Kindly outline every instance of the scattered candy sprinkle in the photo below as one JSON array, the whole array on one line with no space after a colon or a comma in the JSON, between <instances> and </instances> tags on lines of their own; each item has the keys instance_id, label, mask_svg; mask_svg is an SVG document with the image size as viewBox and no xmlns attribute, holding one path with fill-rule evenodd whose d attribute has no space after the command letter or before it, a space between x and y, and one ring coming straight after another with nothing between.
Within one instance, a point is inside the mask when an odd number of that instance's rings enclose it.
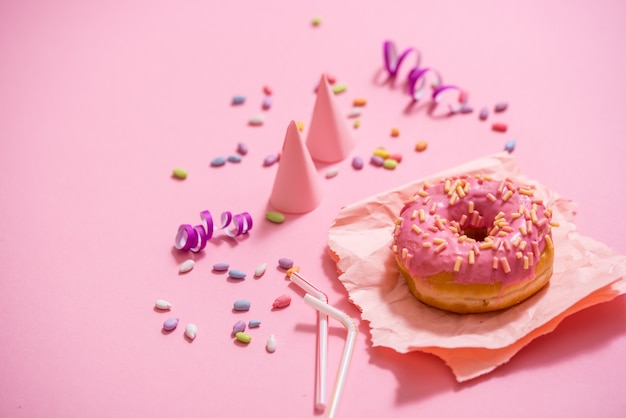
<instances>
[{"instance_id":1,"label":"scattered candy sprinkle","mask_svg":"<svg viewBox=\"0 0 626 418\"><path fill-rule=\"evenodd\" d=\"M185 329L185 334L189 339L193 340L196 338L197 332L198 330L196 325L192 323L191 323L187 325Z\"/></svg>"},{"instance_id":2,"label":"scattered candy sprinkle","mask_svg":"<svg viewBox=\"0 0 626 418\"><path fill-rule=\"evenodd\" d=\"M339 171L337 168L331 168L326 171L325 176L327 179L332 178L338 175Z\"/></svg>"},{"instance_id":3,"label":"scattered candy sprinkle","mask_svg":"<svg viewBox=\"0 0 626 418\"><path fill-rule=\"evenodd\" d=\"M379 167L383 166L384 162L384 158L380 156L374 155L370 157L370 164L375 166L379 166Z\"/></svg>"},{"instance_id":4,"label":"scattered candy sprinkle","mask_svg":"<svg viewBox=\"0 0 626 418\"><path fill-rule=\"evenodd\" d=\"M328 82L330 85L334 85L336 82L336 78L332 75L328 73L325 73L326 78Z\"/></svg>"},{"instance_id":5,"label":"scattered candy sprinkle","mask_svg":"<svg viewBox=\"0 0 626 418\"><path fill-rule=\"evenodd\" d=\"M482 120L486 120L489 114L489 111L487 107L483 107L480 112L479 115L479 119Z\"/></svg>"},{"instance_id":6,"label":"scattered candy sprinkle","mask_svg":"<svg viewBox=\"0 0 626 418\"><path fill-rule=\"evenodd\" d=\"M256 268L254 274L255 277L261 277L265 272L267 268L267 263L263 263Z\"/></svg>"},{"instance_id":7,"label":"scattered candy sprinkle","mask_svg":"<svg viewBox=\"0 0 626 418\"><path fill-rule=\"evenodd\" d=\"M179 269L179 273L186 273L192 270L195 264L194 260L190 259L187 260L186 260L180 265Z\"/></svg>"},{"instance_id":8,"label":"scattered candy sprinkle","mask_svg":"<svg viewBox=\"0 0 626 418\"><path fill-rule=\"evenodd\" d=\"M319 26L321 23L321 17L317 16L316 16L312 19L311 24L314 26Z\"/></svg>"},{"instance_id":9,"label":"scattered candy sprinkle","mask_svg":"<svg viewBox=\"0 0 626 418\"><path fill-rule=\"evenodd\" d=\"M278 265L282 268L286 270L292 268L294 264L294 262L292 259L285 257L283 257L278 260Z\"/></svg>"},{"instance_id":10,"label":"scattered candy sprinkle","mask_svg":"<svg viewBox=\"0 0 626 418\"><path fill-rule=\"evenodd\" d=\"M278 157L276 154L272 154L265 157L265 158L263 162L263 166L266 167L270 166L278 162Z\"/></svg>"},{"instance_id":11,"label":"scattered candy sprinkle","mask_svg":"<svg viewBox=\"0 0 626 418\"><path fill-rule=\"evenodd\" d=\"M349 118L353 118L357 117L361 115L361 109L359 108L352 108L349 114L348 115Z\"/></svg>"},{"instance_id":12,"label":"scattered candy sprinkle","mask_svg":"<svg viewBox=\"0 0 626 418\"><path fill-rule=\"evenodd\" d=\"M355 129L359 128L360 124L361 124L360 119L356 119L353 124L354 129Z\"/></svg>"},{"instance_id":13,"label":"scattered candy sprinkle","mask_svg":"<svg viewBox=\"0 0 626 418\"><path fill-rule=\"evenodd\" d=\"M188 174L187 171L181 168L175 168L172 174L174 178L181 179L181 180L186 178Z\"/></svg>"},{"instance_id":14,"label":"scattered candy sprinkle","mask_svg":"<svg viewBox=\"0 0 626 418\"><path fill-rule=\"evenodd\" d=\"M356 98L355 100L354 98L353 105L355 107L361 107L365 106L367 102L366 99L362 98Z\"/></svg>"},{"instance_id":15,"label":"scattered candy sprinkle","mask_svg":"<svg viewBox=\"0 0 626 418\"><path fill-rule=\"evenodd\" d=\"M165 320L163 324L163 329L167 331L169 331L174 330L177 326L179 322L179 318L170 318L166 320Z\"/></svg>"},{"instance_id":16,"label":"scattered candy sprinkle","mask_svg":"<svg viewBox=\"0 0 626 418\"><path fill-rule=\"evenodd\" d=\"M236 279L238 280L245 279L246 275L246 273L242 271L236 269L232 269L228 271L228 276L232 279Z\"/></svg>"},{"instance_id":17,"label":"scattered candy sprinkle","mask_svg":"<svg viewBox=\"0 0 626 418\"><path fill-rule=\"evenodd\" d=\"M261 325L261 321L257 320L250 320L248 323L248 327L251 328L257 328Z\"/></svg>"},{"instance_id":18,"label":"scattered candy sprinkle","mask_svg":"<svg viewBox=\"0 0 626 418\"><path fill-rule=\"evenodd\" d=\"M415 145L415 151L420 152L424 151L427 147L428 149L428 142L424 141L420 141L416 144Z\"/></svg>"},{"instance_id":19,"label":"scattered candy sprinkle","mask_svg":"<svg viewBox=\"0 0 626 418\"><path fill-rule=\"evenodd\" d=\"M245 97L244 95L235 95L232 99L232 104L235 105L239 105L244 103L246 98Z\"/></svg>"},{"instance_id":20,"label":"scattered candy sprinkle","mask_svg":"<svg viewBox=\"0 0 626 418\"><path fill-rule=\"evenodd\" d=\"M390 158L386 158L388 159L384 159L383 163L383 167L386 169L390 170L394 170L397 166L398 165L398 161L395 160Z\"/></svg>"},{"instance_id":21,"label":"scattered candy sprinkle","mask_svg":"<svg viewBox=\"0 0 626 418\"><path fill-rule=\"evenodd\" d=\"M504 102L499 102L501 103L497 103L494 107L494 112L501 112L505 111L508 107L508 103Z\"/></svg>"},{"instance_id":22,"label":"scattered candy sprinkle","mask_svg":"<svg viewBox=\"0 0 626 418\"><path fill-rule=\"evenodd\" d=\"M155 308L159 309L160 310L170 310L172 306L168 301L162 299L158 299L155 303Z\"/></svg>"},{"instance_id":23,"label":"scattered candy sprinkle","mask_svg":"<svg viewBox=\"0 0 626 418\"><path fill-rule=\"evenodd\" d=\"M266 219L273 223L279 224L284 222L285 218L285 217L282 213L274 211L269 211L271 212L266 212L265 217L266 215Z\"/></svg>"},{"instance_id":24,"label":"scattered candy sprinkle","mask_svg":"<svg viewBox=\"0 0 626 418\"><path fill-rule=\"evenodd\" d=\"M290 305L291 301L291 297L287 294L284 294L275 299L272 306L274 308L284 308Z\"/></svg>"},{"instance_id":25,"label":"scattered candy sprinkle","mask_svg":"<svg viewBox=\"0 0 626 418\"><path fill-rule=\"evenodd\" d=\"M234 335L239 332L244 332L246 328L246 324L245 321L241 320L238 320L233 326L232 330L232 334Z\"/></svg>"},{"instance_id":26,"label":"scattered candy sprinkle","mask_svg":"<svg viewBox=\"0 0 626 418\"><path fill-rule=\"evenodd\" d=\"M375 149L373 153L374 156L378 156L384 159L389 157L391 153L387 150L381 147Z\"/></svg>"},{"instance_id":27,"label":"scattered candy sprinkle","mask_svg":"<svg viewBox=\"0 0 626 418\"><path fill-rule=\"evenodd\" d=\"M393 137L398 137L400 133L398 128L392 128L390 135Z\"/></svg>"},{"instance_id":28,"label":"scattered candy sprinkle","mask_svg":"<svg viewBox=\"0 0 626 418\"><path fill-rule=\"evenodd\" d=\"M515 149L515 146L516 144L514 140L510 140L506 142L505 145L504 149L510 153Z\"/></svg>"},{"instance_id":29,"label":"scattered candy sprinkle","mask_svg":"<svg viewBox=\"0 0 626 418\"><path fill-rule=\"evenodd\" d=\"M459 110L460 113L464 114L468 114L473 112L473 108L466 104L462 104Z\"/></svg>"},{"instance_id":30,"label":"scattered candy sprinkle","mask_svg":"<svg viewBox=\"0 0 626 418\"><path fill-rule=\"evenodd\" d=\"M352 167L356 170L360 170L363 168L364 164L362 157L356 156L352 159Z\"/></svg>"},{"instance_id":31,"label":"scattered candy sprinkle","mask_svg":"<svg viewBox=\"0 0 626 418\"><path fill-rule=\"evenodd\" d=\"M334 94L340 94L346 91L347 89L347 85L344 83L338 83L340 84L333 85L332 90Z\"/></svg>"},{"instance_id":32,"label":"scattered candy sprinkle","mask_svg":"<svg viewBox=\"0 0 626 418\"><path fill-rule=\"evenodd\" d=\"M401 163L402 159L402 155L398 153L394 153L389 156L389 158L394 160L398 162L399 163Z\"/></svg>"},{"instance_id":33,"label":"scattered candy sprinkle","mask_svg":"<svg viewBox=\"0 0 626 418\"><path fill-rule=\"evenodd\" d=\"M273 93L272 89L267 85L263 86L263 93L268 96L271 96Z\"/></svg>"},{"instance_id":34,"label":"scattered candy sprinkle","mask_svg":"<svg viewBox=\"0 0 626 418\"><path fill-rule=\"evenodd\" d=\"M251 126L260 126L264 124L265 119L263 115L255 115L251 117L250 117L248 121L248 124Z\"/></svg>"},{"instance_id":35,"label":"scattered candy sprinkle","mask_svg":"<svg viewBox=\"0 0 626 418\"><path fill-rule=\"evenodd\" d=\"M252 338L251 337L250 335L244 332L237 332L235 335L237 340L241 342L246 344L250 343Z\"/></svg>"},{"instance_id":36,"label":"scattered candy sprinkle","mask_svg":"<svg viewBox=\"0 0 626 418\"><path fill-rule=\"evenodd\" d=\"M247 311L250 309L251 303L249 300L245 299L242 299L235 301L233 305L233 309L236 311Z\"/></svg>"},{"instance_id":37,"label":"scattered candy sprinkle","mask_svg":"<svg viewBox=\"0 0 626 418\"><path fill-rule=\"evenodd\" d=\"M213 268L214 271L227 271L229 268L229 263L223 262L217 262L219 263L215 263L212 268Z\"/></svg>"},{"instance_id":38,"label":"scattered candy sprinkle","mask_svg":"<svg viewBox=\"0 0 626 418\"><path fill-rule=\"evenodd\" d=\"M227 159L226 157L221 156L214 158L210 163L211 167L218 167L222 166L226 163Z\"/></svg>"},{"instance_id":39,"label":"scattered candy sprinkle","mask_svg":"<svg viewBox=\"0 0 626 418\"><path fill-rule=\"evenodd\" d=\"M271 353L275 352L277 347L277 343L274 334L270 334L270 335L268 338L266 346L266 350Z\"/></svg>"},{"instance_id":40,"label":"scattered candy sprinkle","mask_svg":"<svg viewBox=\"0 0 626 418\"><path fill-rule=\"evenodd\" d=\"M248 151L249 151L247 145L244 143L240 142L237 146L237 152L241 155L247 155Z\"/></svg>"},{"instance_id":41,"label":"scattered candy sprinkle","mask_svg":"<svg viewBox=\"0 0 626 418\"><path fill-rule=\"evenodd\" d=\"M272 100L271 96L265 96L262 102L262 109L267 110L271 108L272 104Z\"/></svg>"},{"instance_id":42,"label":"scattered candy sprinkle","mask_svg":"<svg viewBox=\"0 0 626 418\"><path fill-rule=\"evenodd\" d=\"M239 155L234 154L227 157L227 161L233 163L238 163L242 161L242 157Z\"/></svg>"},{"instance_id":43,"label":"scattered candy sprinkle","mask_svg":"<svg viewBox=\"0 0 626 418\"><path fill-rule=\"evenodd\" d=\"M304 129L304 123L301 121L297 121L299 122L296 122L297 127L300 132L302 132Z\"/></svg>"},{"instance_id":44,"label":"scattered candy sprinkle","mask_svg":"<svg viewBox=\"0 0 626 418\"><path fill-rule=\"evenodd\" d=\"M509 127L505 124L503 123L495 123L492 125L492 129L493 131L502 132L506 132L508 128Z\"/></svg>"}]
</instances>

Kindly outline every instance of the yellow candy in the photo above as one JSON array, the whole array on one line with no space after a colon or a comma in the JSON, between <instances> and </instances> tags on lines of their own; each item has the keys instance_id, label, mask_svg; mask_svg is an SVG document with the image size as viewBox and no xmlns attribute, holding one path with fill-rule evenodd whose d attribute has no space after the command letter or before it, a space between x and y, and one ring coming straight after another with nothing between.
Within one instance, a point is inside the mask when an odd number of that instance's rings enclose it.
<instances>
[{"instance_id":1,"label":"yellow candy","mask_svg":"<svg viewBox=\"0 0 626 418\"><path fill-rule=\"evenodd\" d=\"M384 159L388 158L391 154L390 152L383 148L377 148L373 153L374 156L378 156Z\"/></svg>"},{"instance_id":2,"label":"yellow candy","mask_svg":"<svg viewBox=\"0 0 626 418\"><path fill-rule=\"evenodd\" d=\"M392 170L396 168L398 164L398 161L393 159L388 158L384 160L383 165L384 168Z\"/></svg>"},{"instance_id":3,"label":"yellow candy","mask_svg":"<svg viewBox=\"0 0 626 418\"><path fill-rule=\"evenodd\" d=\"M236 339L241 342L247 344L251 342L251 337L249 334L242 332L237 332L235 335Z\"/></svg>"},{"instance_id":4,"label":"yellow candy","mask_svg":"<svg viewBox=\"0 0 626 418\"><path fill-rule=\"evenodd\" d=\"M175 168L172 173L173 177L177 178L178 179L185 179L187 176L187 171L181 168Z\"/></svg>"}]
</instances>

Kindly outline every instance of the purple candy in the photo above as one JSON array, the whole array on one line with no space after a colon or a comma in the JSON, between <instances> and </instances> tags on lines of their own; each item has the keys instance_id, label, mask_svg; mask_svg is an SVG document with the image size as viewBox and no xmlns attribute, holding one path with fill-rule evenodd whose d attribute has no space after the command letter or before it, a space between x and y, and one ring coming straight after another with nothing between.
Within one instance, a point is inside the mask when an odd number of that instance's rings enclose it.
<instances>
[{"instance_id":1,"label":"purple candy","mask_svg":"<svg viewBox=\"0 0 626 418\"><path fill-rule=\"evenodd\" d=\"M163 329L167 331L170 331L176 328L179 322L179 318L170 318L166 320L165 320L163 324Z\"/></svg>"},{"instance_id":2,"label":"purple candy","mask_svg":"<svg viewBox=\"0 0 626 418\"><path fill-rule=\"evenodd\" d=\"M377 166L383 166L384 162L384 158L380 157L382 156L377 156L375 155L370 158L370 164Z\"/></svg>"},{"instance_id":3,"label":"purple candy","mask_svg":"<svg viewBox=\"0 0 626 418\"><path fill-rule=\"evenodd\" d=\"M272 105L272 100L271 96L265 96L262 103L262 108L265 110L269 109Z\"/></svg>"},{"instance_id":4,"label":"purple candy","mask_svg":"<svg viewBox=\"0 0 626 418\"><path fill-rule=\"evenodd\" d=\"M363 168L364 164L363 160L361 157L357 156L355 156L352 161L352 166L355 170L359 170Z\"/></svg>"},{"instance_id":5,"label":"purple candy","mask_svg":"<svg viewBox=\"0 0 626 418\"><path fill-rule=\"evenodd\" d=\"M273 154L268 156L264 159L263 166L270 166L274 164L278 161L278 159L277 155Z\"/></svg>"},{"instance_id":6,"label":"purple candy","mask_svg":"<svg viewBox=\"0 0 626 418\"><path fill-rule=\"evenodd\" d=\"M504 102L499 102L501 103L497 103L494 107L494 111L497 112L501 112L505 111L508 107L508 103Z\"/></svg>"},{"instance_id":7,"label":"purple candy","mask_svg":"<svg viewBox=\"0 0 626 418\"><path fill-rule=\"evenodd\" d=\"M244 143L239 142L237 146L237 152L241 155L246 155L248 152L249 151L247 145Z\"/></svg>"},{"instance_id":8,"label":"purple candy","mask_svg":"<svg viewBox=\"0 0 626 418\"><path fill-rule=\"evenodd\" d=\"M293 267L294 263L294 261L288 258L284 257L278 260L278 263L280 267L287 270Z\"/></svg>"},{"instance_id":9,"label":"purple candy","mask_svg":"<svg viewBox=\"0 0 626 418\"><path fill-rule=\"evenodd\" d=\"M232 333L235 334L238 332L244 332L246 328L246 324L245 321L242 320L238 320L233 326Z\"/></svg>"},{"instance_id":10,"label":"purple candy","mask_svg":"<svg viewBox=\"0 0 626 418\"><path fill-rule=\"evenodd\" d=\"M227 271L229 268L229 264L224 262L220 262L213 265L213 270L218 271Z\"/></svg>"},{"instance_id":11,"label":"purple candy","mask_svg":"<svg viewBox=\"0 0 626 418\"><path fill-rule=\"evenodd\" d=\"M485 107L483 108L482 108L479 114L479 119L482 120L486 120L488 116L489 112L487 108Z\"/></svg>"}]
</instances>

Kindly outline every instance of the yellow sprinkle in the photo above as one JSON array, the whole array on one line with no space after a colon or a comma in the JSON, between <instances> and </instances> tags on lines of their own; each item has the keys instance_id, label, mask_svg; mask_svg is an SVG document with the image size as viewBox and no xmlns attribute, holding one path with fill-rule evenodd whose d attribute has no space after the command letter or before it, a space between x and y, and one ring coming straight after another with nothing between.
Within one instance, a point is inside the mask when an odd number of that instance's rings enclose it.
<instances>
[{"instance_id":1,"label":"yellow sprinkle","mask_svg":"<svg viewBox=\"0 0 626 418\"><path fill-rule=\"evenodd\" d=\"M525 236L527 235L527 231L525 226L523 223L521 226L520 224L519 230L522 235Z\"/></svg>"},{"instance_id":2,"label":"yellow sprinkle","mask_svg":"<svg viewBox=\"0 0 626 418\"><path fill-rule=\"evenodd\" d=\"M519 246L520 251L524 251L526 247L527 243L527 241L522 241Z\"/></svg>"},{"instance_id":3,"label":"yellow sprinkle","mask_svg":"<svg viewBox=\"0 0 626 418\"><path fill-rule=\"evenodd\" d=\"M492 193L488 193L486 196L491 202L495 202L496 198Z\"/></svg>"},{"instance_id":4,"label":"yellow sprinkle","mask_svg":"<svg viewBox=\"0 0 626 418\"><path fill-rule=\"evenodd\" d=\"M408 249L407 248L403 248L402 251L402 258L405 259L408 253Z\"/></svg>"},{"instance_id":5,"label":"yellow sprinkle","mask_svg":"<svg viewBox=\"0 0 626 418\"><path fill-rule=\"evenodd\" d=\"M527 254L529 261L530 265L533 265L534 263L534 256L532 252L527 252Z\"/></svg>"},{"instance_id":6,"label":"yellow sprinkle","mask_svg":"<svg viewBox=\"0 0 626 418\"><path fill-rule=\"evenodd\" d=\"M429 242L423 242L422 245L425 248L429 248L433 245Z\"/></svg>"},{"instance_id":7,"label":"yellow sprinkle","mask_svg":"<svg viewBox=\"0 0 626 418\"><path fill-rule=\"evenodd\" d=\"M397 225L400 225L402 223L403 219L402 217L398 216L395 221L396 226Z\"/></svg>"},{"instance_id":8,"label":"yellow sprinkle","mask_svg":"<svg viewBox=\"0 0 626 418\"><path fill-rule=\"evenodd\" d=\"M413 231L419 234L422 234L423 231L415 224L413 224L411 228Z\"/></svg>"},{"instance_id":9,"label":"yellow sprinkle","mask_svg":"<svg viewBox=\"0 0 626 418\"><path fill-rule=\"evenodd\" d=\"M418 211L417 210L413 210L411 215L411 219L416 219Z\"/></svg>"},{"instance_id":10,"label":"yellow sprinkle","mask_svg":"<svg viewBox=\"0 0 626 418\"><path fill-rule=\"evenodd\" d=\"M435 248L435 253L438 254L444 250L445 250L447 246L447 242L445 242L439 245L439 246Z\"/></svg>"},{"instance_id":11,"label":"yellow sprinkle","mask_svg":"<svg viewBox=\"0 0 626 418\"><path fill-rule=\"evenodd\" d=\"M431 225L428 227L428 231L429 230L436 233L437 232L439 232L439 230L435 225Z\"/></svg>"},{"instance_id":12,"label":"yellow sprinkle","mask_svg":"<svg viewBox=\"0 0 626 418\"><path fill-rule=\"evenodd\" d=\"M355 98L353 102L353 106L357 107L361 107L366 105L366 99L362 98Z\"/></svg>"},{"instance_id":13,"label":"yellow sprinkle","mask_svg":"<svg viewBox=\"0 0 626 418\"><path fill-rule=\"evenodd\" d=\"M459 196L455 193L451 196L451 197L449 201L449 205L454 205L456 202Z\"/></svg>"},{"instance_id":14,"label":"yellow sprinkle","mask_svg":"<svg viewBox=\"0 0 626 418\"><path fill-rule=\"evenodd\" d=\"M553 241L551 237L552 236L546 235L544 239L545 239L547 247L550 249L552 249L554 248L553 243Z\"/></svg>"},{"instance_id":15,"label":"yellow sprinkle","mask_svg":"<svg viewBox=\"0 0 626 418\"><path fill-rule=\"evenodd\" d=\"M517 251L515 254L517 259L521 259L523 257L523 253L521 251Z\"/></svg>"},{"instance_id":16,"label":"yellow sprinkle","mask_svg":"<svg viewBox=\"0 0 626 418\"><path fill-rule=\"evenodd\" d=\"M419 209L419 218L420 222L425 222L426 216L425 218L425 213L424 209Z\"/></svg>"},{"instance_id":17,"label":"yellow sprinkle","mask_svg":"<svg viewBox=\"0 0 626 418\"><path fill-rule=\"evenodd\" d=\"M381 147L374 150L373 155L382 157L384 159L388 158L391 154L390 152L385 149Z\"/></svg>"},{"instance_id":18,"label":"yellow sprinkle","mask_svg":"<svg viewBox=\"0 0 626 418\"><path fill-rule=\"evenodd\" d=\"M500 259L500 263L502 264L504 272L508 274L511 270L510 266L506 257L501 257Z\"/></svg>"},{"instance_id":19,"label":"yellow sprinkle","mask_svg":"<svg viewBox=\"0 0 626 418\"><path fill-rule=\"evenodd\" d=\"M458 256L457 257L454 266L454 271L459 273L461 265L462 261L462 257Z\"/></svg>"},{"instance_id":20,"label":"yellow sprinkle","mask_svg":"<svg viewBox=\"0 0 626 418\"><path fill-rule=\"evenodd\" d=\"M415 144L415 149L417 152L421 152L427 149L428 143L425 141L420 141Z\"/></svg>"},{"instance_id":21,"label":"yellow sprinkle","mask_svg":"<svg viewBox=\"0 0 626 418\"><path fill-rule=\"evenodd\" d=\"M475 261L475 255L473 250L470 250L468 253L468 263L471 265L473 265Z\"/></svg>"},{"instance_id":22,"label":"yellow sprinkle","mask_svg":"<svg viewBox=\"0 0 626 418\"><path fill-rule=\"evenodd\" d=\"M439 245L447 241L443 240L445 239L439 238L438 237L433 239L433 244Z\"/></svg>"},{"instance_id":23,"label":"yellow sprinkle","mask_svg":"<svg viewBox=\"0 0 626 418\"><path fill-rule=\"evenodd\" d=\"M488 249L493 247L493 242L491 241L483 241L479 246L479 247L481 250Z\"/></svg>"},{"instance_id":24,"label":"yellow sprinkle","mask_svg":"<svg viewBox=\"0 0 626 418\"><path fill-rule=\"evenodd\" d=\"M460 223L461 227L467 220L467 215L465 214L463 214L460 219L459 225Z\"/></svg>"},{"instance_id":25,"label":"yellow sprinkle","mask_svg":"<svg viewBox=\"0 0 626 418\"><path fill-rule=\"evenodd\" d=\"M437 209L437 203L435 202L433 202L429 211L430 214L433 215L434 215Z\"/></svg>"},{"instance_id":26,"label":"yellow sprinkle","mask_svg":"<svg viewBox=\"0 0 626 418\"><path fill-rule=\"evenodd\" d=\"M428 192L424 190L420 190L416 193L421 197L424 197L429 196Z\"/></svg>"},{"instance_id":27,"label":"yellow sprinkle","mask_svg":"<svg viewBox=\"0 0 626 418\"><path fill-rule=\"evenodd\" d=\"M513 219L517 219L517 218L521 217L521 214L517 212L515 212L511 214L511 218Z\"/></svg>"},{"instance_id":28,"label":"yellow sprinkle","mask_svg":"<svg viewBox=\"0 0 626 418\"><path fill-rule=\"evenodd\" d=\"M532 196L534 195L534 190L530 189L528 189L520 187L518 190L519 193L523 195Z\"/></svg>"},{"instance_id":29,"label":"yellow sprinkle","mask_svg":"<svg viewBox=\"0 0 626 418\"><path fill-rule=\"evenodd\" d=\"M492 268L495 270L499 269L498 268L499 259L496 257L493 258Z\"/></svg>"},{"instance_id":30,"label":"yellow sprinkle","mask_svg":"<svg viewBox=\"0 0 626 418\"><path fill-rule=\"evenodd\" d=\"M398 251L397 244L393 244L392 247L392 251L393 253L397 253Z\"/></svg>"},{"instance_id":31,"label":"yellow sprinkle","mask_svg":"<svg viewBox=\"0 0 626 418\"><path fill-rule=\"evenodd\" d=\"M359 128L361 121L360 123L360 119L355 119L357 120L354 120L353 124L353 128L357 129L358 128Z\"/></svg>"},{"instance_id":32,"label":"yellow sprinkle","mask_svg":"<svg viewBox=\"0 0 626 418\"><path fill-rule=\"evenodd\" d=\"M392 128L391 131L390 135L393 137L398 137L400 133L398 128Z\"/></svg>"},{"instance_id":33,"label":"yellow sprinkle","mask_svg":"<svg viewBox=\"0 0 626 418\"><path fill-rule=\"evenodd\" d=\"M425 232L424 234L423 232L422 238L424 239L428 239L430 235L429 233Z\"/></svg>"},{"instance_id":34,"label":"yellow sprinkle","mask_svg":"<svg viewBox=\"0 0 626 418\"><path fill-rule=\"evenodd\" d=\"M550 221L549 225L553 227L558 227L561 225L558 222Z\"/></svg>"},{"instance_id":35,"label":"yellow sprinkle","mask_svg":"<svg viewBox=\"0 0 626 418\"><path fill-rule=\"evenodd\" d=\"M523 267L524 269L528 269L529 267L529 258L526 256L524 256L523 259Z\"/></svg>"},{"instance_id":36,"label":"yellow sprinkle","mask_svg":"<svg viewBox=\"0 0 626 418\"><path fill-rule=\"evenodd\" d=\"M521 241L521 236L517 236L513 242L513 246L517 248L519 245Z\"/></svg>"},{"instance_id":37,"label":"yellow sprinkle","mask_svg":"<svg viewBox=\"0 0 626 418\"><path fill-rule=\"evenodd\" d=\"M444 192L447 193L450 191L451 183L450 179L446 179L445 182L444 188Z\"/></svg>"},{"instance_id":38,"label":"yellow sprinkle","mask_svg":"<svg viewBox=\"0 0 626 418\"><path fill-rule=\"evenodd\" d=\"M470 201L468 205L468 213L471 214L474 212L474 202L472 201Z\"/></svg>"},{"instance_id":39,"label":"yellow sprinkle","mask_svg":"<svg viewBox=\"0 0 626 418\"><path fill-rule=\"evenodd\" d=\"M300 121L299 120L296 124L299 131L302 132L304 129L304 122Z\"/></svg>"},{"instance_id":40,"label":"yellow sprinkle","mask_svg":"<svg viewBox=\"0 0 626 418\"><path fill-rule=\"evenodd\" d=\"M538 222L537 213L536 215L536 210L533 209L531 212L531 219L534 224L537 224Z\"/></svg>"},{"instance_id":41,"label":"yellow sprinkle","mask_svg":"<svg viewBox=\"0 0 626 418\"><path fill-rule=\"evenodd\" d=\"M502 219L505 215L505 213L501 211L495 216L494 221L497 220L498 220Z\"/></svg>"}]
</instances>

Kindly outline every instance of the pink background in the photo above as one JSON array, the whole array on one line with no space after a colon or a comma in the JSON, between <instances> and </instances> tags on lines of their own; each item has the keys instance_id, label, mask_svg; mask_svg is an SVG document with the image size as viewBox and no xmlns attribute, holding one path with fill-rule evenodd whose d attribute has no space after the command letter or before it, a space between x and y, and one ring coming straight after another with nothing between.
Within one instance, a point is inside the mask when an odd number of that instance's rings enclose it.
<instances>
[{"instance_id":1,"label":"pink background","mask_svg":"<svg viewBox=\"0 0 626 418\"><path fill-rule=\"evenodd\" d=\"M580 231L626 254L623 217L626 189L622 155L626 154L626 57L623 46L626 3L618 1L437 2L287 1L23 1L0 3L0 133L1 149L0 324L0 417L224 417L247 416L314 417L315 314L275 265L280 256L294 259L305 276L329 294L330 303L358 319L358 311L349 301L326 252L327 230L341 206L478 157L500 151L508 138L517 140L515 155L524 173L580 204L577 221ZM626 300L621 297L567 318L554 332L533 342L507 364L487 375L460 385L439 358L419 352L406 355L371 346L367 323L362 321L339 416L513 416L621 416L625 409ZM316 210L276 226L263 219L277 166L262 168L264 157L280 149L289 120L309 121L315 98L313 88L323 71L349 86L336 100L347 115L354 97L367 98L353 154L367 158L379 144L405 157L395 171L367 166L358 172L351 169L349 158L335 165L339 176L323 180L324 198ZM409 100L400 87L382 86L382 43L386 38L422 50L424 64L438 68L446 80L465 87L476 110L503 100L511 103L508 111L481 123L475 114L434 121L420 108L405 112ZM250 212L256 222L249 236L234 241L217 236L196 259L195 270L178 276L178 264L187 257L171 247L179 223L197 223L202 210ZM236 319L261 319L248 347L234 343L229 333ZM247 118L261 112L262 86L267 84L274 90L274 104L263 127L247 127ZM330 338L330 378L334 377L343 344L344 330L333 321ZM233 154L238 141L251 148L241 163L211 169L208 164L216 156ZM219 260L250 273L248 279L235 284L210 269ZM272 300L285 292L294 298L289 308L271 312ZM231 310L234 299L251 298L251 312L235 315ZM163 320L179 315L182 324L171 335L160 332ZM186 322L196 322L200 332L193 343L182 337ZM152 306L158 297L174 303L171 313L157 313ZM186 181L173 181L170 170L180 165L190 172ZM272 355L264 350L268 334L276 334L279 349ZM492 120L509 124L506 135L489 130ZM253 269L264 261L270 267L261 279L252 278ZM429 140L429 150L418 154L412 149L418 140ZM229 105L235 93L248 96L243 106ZM323 19L319 28L309 24L315 15ZM398 139L388 135L393 126L401 130ZM329 166L318 166L321 178Z\"/></svg>"}]
</instances>

